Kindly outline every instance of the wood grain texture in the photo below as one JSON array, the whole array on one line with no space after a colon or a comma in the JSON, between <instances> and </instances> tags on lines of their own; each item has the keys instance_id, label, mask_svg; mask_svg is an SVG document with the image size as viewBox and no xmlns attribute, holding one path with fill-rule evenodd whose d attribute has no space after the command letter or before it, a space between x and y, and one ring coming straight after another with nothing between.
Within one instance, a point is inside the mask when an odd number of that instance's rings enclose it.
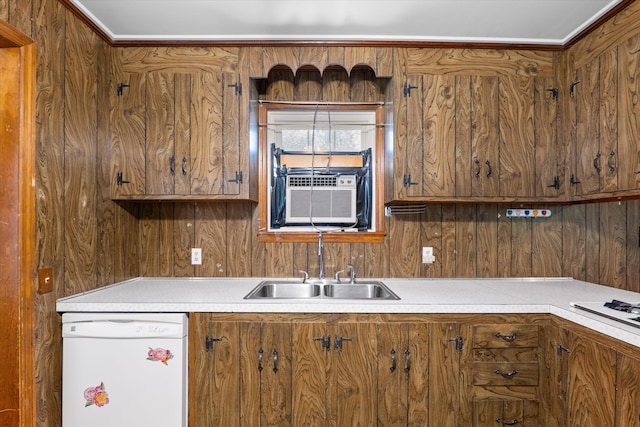
<instances>
[{"instance_id":1,"label":"wood grain texture","mask_svg":"<svg viewBox=\"0 0 640 427\"><path fill-rule=\"evenodd\" d=\"M471 82L472 87L471 112L471 153L473 172L471 188L473 196L497 196L499 192L499 172L496 170L499 166L499 81L497 77L473 76Z\"/></svg>"},{"instance_id":2,"label":"wood grain texture","mask_svg":"<svg viewBox=\"0 0 640 427\"><path fill-rule=\"evenodd\" d=\"M477 241L476 258L477 262L476 271L476 277L497 277L498 239L498 217L499 207L496 205L488 205L484 204L477 206L477 212L476 216L477 226Z\"/></svg>"},{"instance_id":3,"label":"wood grain texture","mask_svg":"<svg viewBox=\"0 0 640 427\"><path fill-rule=\"evenodd\" d=\"M614 425L615 373L616 355L614 350L598 343L581 334L570 333L570 346L568 378L568 406L567 421L568 425L589 425L606 427ZM599 386L593 389L594 384Z\"/></svg>"},{"instance_id":4,"label":"wood grain texture","mask_svg":"<svg viewBox=\"0 0 640 427\"><path fill-rule=\"evenodd\" d=\"M171 173L172 161L175 172L175 119L176 114L175 107L175 75L170 73L148 73L146 80L146 101L145 134L146 138L145 149L145 163L146 167L145 194L174 194L174 179L175 173Z\"/></svg>"},{"instance_id":5,"label":"wood grain texture","mask_svg":"<svg viewBox=\"0 0 640 427\"><path fill-rule=\"evenodd\" d=\"M499 170L494 172L499 173L500 185L500 196L534 196L535 165L534 100L534 79L517 77L511 78L501 77L499 84L500 99L499 116L500 139L499 162Z\"/></svg>"},{"instance_id":6,"label":"wood grain texture","mask_svg":"<svg viewBox=\"0 0 640 427\"><path fill-rule=\"evenodd\" d=\"M599 186L601 192L610 192L618 190L618 175L616 166L619 162L617 150L618 148L618 95L620 91L618 85L618 49L609 49L600 56L600 71L599 100L600 104L599 113L600 113L599 136L600 151L602 154L600 180Z\"/></svg>"},{"instance_id":7,"label":"wood grain texture","mask_svg":"<svg viewBox=\"0 0 640 427\"><path fill-rule=\"evenodd\" d=\"M97 88L96 63L97 59L96 36L77 19L69 17L66 24L76 29L67 36L65 55L67 66L65 70L65 166L75 171L73 175L65 174L64 188L65 206L65 280L64 284L66 295L89 290L95 286L95 276L97 261L95 252L97 235L95 218L96 214L97 192L95 177L96 166L97 132L95 125L97 118Z\"/></svg>"},{"instance_id":8,"label":"wood grain texture","mask_svg":"<svg viewBox=\"0 0 640 427\"><path fill-rule=\"evenodd\" d=\"M559 111L558 98L554 96L553 88L557 90L554 77L535 77L534 82L534 116L535 160L535 175L533 179L533 191L536 196L557 196L562 194L560 190L553 187L555 176L559 180L563 174L562 167L565 163L565 157L559 146L558 137L560 126L558 119Z\"/></svg>"},{"instance_id":9,"label":"wood grain texture","mask_svg":"<svg viewBox=\"0 0 640 427\"><path fill-rule=\"evenodd\" d=\"M377 337L375 325L371 323L342 323L334 326L332 333L334 337L338 336L352 340L343 342L343 350L333 351L328 361L329 388L327 396L327 405L329 409L328 426L338 427L343 426L366 426L375 425L377 410L376 383L377 364L375 358L377 347Z\"/></svg>"},{"instance_id":10,"label":"wood grain texture","mask_svg":"<svg viewBox=\"0 0 640 427\"><path fill-rule=\"evenodd\" d=\"M207 73L223 71L236 71L239 51L238 47L213 48L209 47L133 47L131 48L118 48L117 50L125 67L123 71L133 73L164 72L175 72L178 68L181 72L194 73Z\"/></svg>"},{"instance_id":11,"label":"wood grain texture","mask_svg":"<svg viewBox=\"0 0 640 427\"><path fill-rule=\"evenodd\" d=\"M195 247L202 249L202 265L196 265L196 276L227 277L228 254L227 241L227 233L233 231L227 229L226 222L226 210L224 204L219 204L211 203L209 204L200 204L196 206L196 222L198 225L195 235Z\"/></svg>"},{"instance_id":12,"label":"wood grain texture","mask_svg":"<svg viewBox=\"0 0 640 427\"><path fill-rule=\"evenodd\" d=\"M562 269L563 273L578 280L585 280L586 272L586 254L587 249L586 244L586 218L585 205L576 205L567 207L562 210L562 230L563 248Z\"/></svg>"},{"instance_id":13,"label":"wood grain texture","mask_svg":"<svg viewBox=\"0 0 640 427\"><path fill-rule=\"evenodd\" d=\"M293 373L292 364L292 323L262 323L262 338L261 347L264 351L264 368L261 372L260 388L261 426L285 427L291 425L292 417L292 377ZM255 350L251 353L255 355Z\"/></svg>"},{"instance_id":14,"label":"wood grain texture","mask_svg":"<svg viewBox=\"0 0 640 427\"><path fill-rule=\"evenodd\" d=\"M634 173L640 170L640 131L640 79L636 78L640 70L640 56L636 53L640 47L640 35L635 35L618 47L618 80L619 84L618 99L618 110L625 113L618 116L618 142L617 151L619 160L617 164L618 168L618 189L623 190L640 188L640 174Z\"/></svg>"},{"instance_id":15,"label":"wood grain texture","mask_svg":"<svg viewBox=\"0 0 640 427\"><path fill-rule=\"evenodd\" d=\"M425 149L424 130L423 116L422 111L424 103L423 76L412 75L406 77L406 87L415 89L409 89L409 94L404 98L405 108L405 118L399 117L399 121L404 121L406 140L399 140L393 148L396 148L397 158L400 162L404 161L404 167L398 167L401 176L396 177L399 186L404 183L407 175L410 182L410 186L405 184L399 188L401 198L404 193L406 197L417 196L421 196L423 192L422 188L424 181L423 153Z\"/></svg>"},{"instance_id":16,"label":"wood grain texture","mask_svg":"<svg viewBox=\"0 0 640 427\"><path fill-rule=\"evenodd\" d=\"M460 352L456 351L454 340L460 333L458 323L431 323L429 327L429 362L428 397L429 401L428 408L428 425L447 427L452 427L460 425L460 402L459 398L460 392ZM413 424L417 426L422 424Z\"/></svg>"},{"instance_id":17,"label":"wood grain texture","mask_svg":"<svg viewBox=\"0 0 640 427\"><path fill-rule=\"evenodd\" d=\"M305 426L328 425L328 411L327 407L328 383L326 369L328 358L333 354L322 350L319 342L313 340L313 338L325 336L328 332L322 323L294 323L292 337L292 350L293 370L292 387L293 391L292 402L292 407L297 409L293 412L293 426Z\"/></svg>"},{"instance_id":18,"label":"wood grain texture","mask_svg":"<svg viewBox=\"0 0 640 427\"><path fill-rule=\"evenodd\" d=\"M625 354L618 354L617 363L616 406L615 414L616 414L615 426L620 427L631 427L637 425L640 420L640 360Z\"/></svg>"},{"instance_id":19,"label":"wood grain texture","mask_svg":"<svg viewBox=\"0 0 640 427\"><path fill-rule=\"evenodd\" d=\"M191 114L192 84L193 76L190 74L175 74L175 117L174 136L175 140L173 154L174 162L173 187L172 189L174 194L189 194L191 190L191 171L186 166L191 155L190 151L191 139Z\"/></svg>"},{"instance_id":20,"label":"wood grain texture","mask_svg":"<svg viewBox=\"0 0 640 427\"><path fill-rule=\"evenodd\" d=\"M242 172L247 174L247 179L249 179L248 170L242 170L240 163L240 158L245 156L240 156L240 144L241 110L240 108L242 104L241 99L247 94L236 89L241 82L238 74L224 73L222 77L222 123L221 142L223 155L222 186L224 195L236 195L240 193L241 184L236 181L236 174Z\"/></svg>"},{"instance_id":21,"label":"wood grain texture","mask_svg":"<svg viewBox=\"0 0 640 427\"><path fill-rule=\"evenodd\" d=\"M455 109L456 118L455 123L455 192L456 196L471 196L474 169L472 157L472 134L471 111L472 105L471 80L471 76L456 76L455 89L455 98L456 102Z\"/></svg>"},{"instance_id":22,"label":"wood grain texture","mask_svg":"<svg viewBox=\"0 0 640 427\"><path fill-rule=\"evenodd\" d=\"M456 120L455 103L455 76L423 76L423 113L422 122L423 126L422 171L423 180L421 188L421 194L430 196L449 195L454 194L455 164L455 126Z\"/></svg>"},{"instance_id":23,"label":"wood grain texture","mask_svg":"<svg viewBox=\"0 0 640 427\"><path fill-rule=\"evenodd\" d=\"M239 354L239 360L241 377L240 379L239 408L240 406L239 420L240 426L257 425L261 425L261 408L262 404L261 381L261 375L262 371L258 370L259 356L264 354L265 348L262 344L262 323L257 321L255 322L239 322L240 349ZM199 357L194 357L191 359L199 359Z\"/></svg>"},{"instance_id":24,"label":"wood grain texture","mask_svg":"<svg viewBox=\"0 0 640 427\"><path fill-rule=\"evenodd\" d=\"M542 221L532 221L532 243L531 254L532 258L531 273L533 276L556 277L562 276L562 255L564 251L562 237L563 226L562 221L562 215L564 208L559 206L543 206L537 206L537 208L542 209L546 208L551 210L552 216Z\"/></svg>"},{"instance_id":25,"label":"wood grain texture","mask_svg":"<svg viewBox=\"0 0 640 427\"><path fill-rule=\"evenodd\" d=\"M605 283L609 286L623 289L627 289L627 268L626 249L627 245L626 206L620 205L616 203L605 203L601 205L600 216L600 240L601 244L600 261L600 275L598 279L598 283Z\"/></svg>"},{"instance_id":26,"label":"wood grain texture","mask_svg":"<svg viewBox=\"0 0 640 427\"><path fill-rule=\"evenodd\" d=\"M477 258L477 250L479 246L477 240L477 234L476 209L475 205L468 205L456 205L455 208L456 227L455 232L456 239L455 246L455 277L474 277L476 274Z\"/></svg>"},{"instance_id":27,"label":"wood grain texture","mask_svg":"<svg viewBox=\"0 0 640 427\"><path fill-rule=\"evenodd\" d=\"M552 52L516 50L488 49L489 50L451 48L433 49L408 48L408 69L411 73L434 74L466 74L490 76L504 75L535 76L550 76L552 72Z\"/></svg>"},{"instance_id":28,"label":"wood grain texture","mask_svg":"<svg viewBox=\"0 0 640 427\"><path fill-rule=\"evenodd\" d=\"M378 341L377 402L378 412L377 419L378 425L407 425L408 409L408 375L403 372L402 366L404 350L409 350L409 326L405 324L387 323L378 325Z\"/></svg>"},{"instance_id":29,"label":"wood grain texture","mask_svg":"<svg viewBox=\"0 0 640 427\"><path fill-rule=\"evenodd\" d=\"M223 170L223 117L223 76L219 73L208 73L200 75L193 80L194 87L193 91L194 95L192 102L191 152L189 163L192 178L191 189L191 194L222 194L224 181Z\"/></svg>"},{"instance_id":30,"label":"wood grain texture","mask_svg":"<svg viewBox=\"0 0 640 427\"><path fill-rule=\"evenodd\" d=\"M599 191L599 175L594 165L600 152L599 140L600 108L599 85L599 60L597 59L577 70L575 81L580 81L575 88L576 106L576 150L575 155L578 162L577 172L580 182L578 190L582 194L591 194ZM604 159L599 158L600 166Z\"/></svg>"},{"instance_id":31,"label":"wood grain texture","mask_svg":"<svg viewBox=\"0 0 640 427\"><path fill-rule=\"evenodd\" d=\"M144 194L145 190L145 125L146 97L145 84L146 76L142 74L124 74L115 76L117 83L128 84L122 95L117 97L117 102L110 117L111 165L111 186L113 190L112 197L118 197L119 195ZM122 185L115 185L118 173L122 173L123 180L129 182Z\"/></svg>"}]
</instances>

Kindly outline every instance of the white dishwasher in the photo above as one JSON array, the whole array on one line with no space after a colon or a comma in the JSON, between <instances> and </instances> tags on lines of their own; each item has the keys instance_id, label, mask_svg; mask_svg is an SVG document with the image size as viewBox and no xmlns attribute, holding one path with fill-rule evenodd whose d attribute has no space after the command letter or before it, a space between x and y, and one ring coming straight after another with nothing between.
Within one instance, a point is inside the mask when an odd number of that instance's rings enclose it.
<instances>
[{"instance_id":1,"label":"white dishwasher","mask_svg":"<svg viewBox=\"0 0 640 427\"><path fill-rule=\"evenodd\" d=\"M63 313L62 318L63 358L62 409L62 427L187 427L187 338L188 324L187 315L180 313Z\"/></svg>"}]
</instances>

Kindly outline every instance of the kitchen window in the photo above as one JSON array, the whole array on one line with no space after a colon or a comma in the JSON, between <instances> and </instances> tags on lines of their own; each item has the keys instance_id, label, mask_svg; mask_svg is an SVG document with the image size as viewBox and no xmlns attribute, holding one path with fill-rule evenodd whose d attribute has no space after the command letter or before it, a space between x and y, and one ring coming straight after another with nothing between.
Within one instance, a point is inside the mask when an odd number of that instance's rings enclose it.
<instances>
[{"instance_id":1,"label":"kitchen window","mask_svg":"<svg viewBox=\"0 0 640 427\"><path fill-rule=\"evenodd\" d=\"M262 102L259 106L261 163L260 199L261 213L260 240L312 241L320 231L334 241L380 241L384 235L382 216L382 175L384 138L383 109L379 103L294 103Z\"/></svg>"}]
</instances>

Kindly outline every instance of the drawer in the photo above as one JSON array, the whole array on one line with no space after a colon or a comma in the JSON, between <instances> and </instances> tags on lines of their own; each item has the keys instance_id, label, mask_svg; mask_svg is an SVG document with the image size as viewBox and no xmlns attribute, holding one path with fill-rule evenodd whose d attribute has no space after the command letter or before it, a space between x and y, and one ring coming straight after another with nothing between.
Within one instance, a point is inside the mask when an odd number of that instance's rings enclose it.
<instances>
[{"instance_id":1,"label":"drawer","mask_svg":"<svg viewBox=\"0 0 640 427\"><path fill-rule=\"evenodd\" d=\"M482 325L477 325L473 326L472 339L473 348L497 348L520 347L538 347L539 339L539 328L537 325L525 324L486 324Z\"/></svg>"},{"instance_id":2,"label":"drawer","mask_svg":"<svg viewBox=\"0 0 640 427\"><path fill-rule=\"evenodd\" d=\"M539 367L538 362L522 362L504 363L482 362L473 362L473 384L480 386L537 386L539 381Z\"/></svg>"}]
</instances>

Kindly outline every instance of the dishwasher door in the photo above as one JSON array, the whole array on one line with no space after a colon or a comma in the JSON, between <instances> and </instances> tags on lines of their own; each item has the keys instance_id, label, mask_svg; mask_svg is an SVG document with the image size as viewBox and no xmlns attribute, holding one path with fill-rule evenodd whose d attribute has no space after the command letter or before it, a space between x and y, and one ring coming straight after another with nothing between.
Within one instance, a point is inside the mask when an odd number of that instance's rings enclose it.
<instances>
[{"instance_id":1,"label":"dishwasher door","mask_svg":"<svg viewBox=\"0 0 640 427\"><path fill-rule=\"evenodd\" d=\"M66 313L62 315L63 333L62 427L187 427L187 315L177 313Z\"/></svg>"}]
</instances>

